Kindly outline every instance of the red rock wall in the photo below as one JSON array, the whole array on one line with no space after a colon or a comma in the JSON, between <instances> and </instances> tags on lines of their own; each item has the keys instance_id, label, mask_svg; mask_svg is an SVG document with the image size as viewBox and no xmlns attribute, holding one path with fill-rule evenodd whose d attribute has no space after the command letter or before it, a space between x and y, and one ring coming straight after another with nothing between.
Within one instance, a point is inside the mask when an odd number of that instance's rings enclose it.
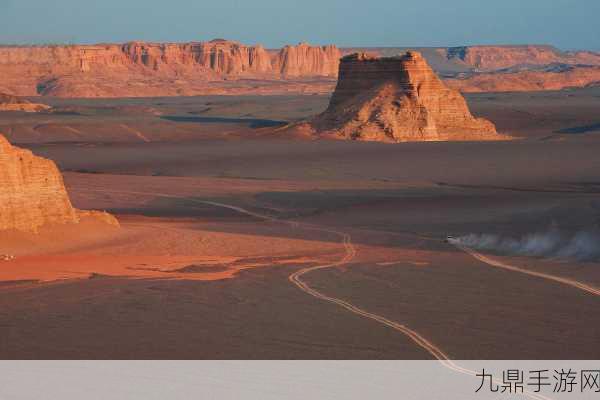
<instances>
[{"instance_id":1,"label":"red rock wall","mask_svg":"<svg viewBox=\"0 0 600 400\"><path fill-rule=\"evenodd\" d=\"M0 91L7 92L17 95L33 96L38 94L69 96L70 87L78 95L94 97L94 87L100 92L102 87L117 81L144 81L151 77L159 85L167 85L174 80L216 80L239 77L276 79L327 76L336 76L341 52L334 46L313 47L303 43L297 46L287 46L273 55L261 46L249 46L225 40L214 40L209 42L184 43L170 44L134 42L123 44L111 44L67 46L17 47L0 47ZM115 95L137 95L136 88L123 85L122 92ZM160 94L160 88L156 88L156 95ZM170 93L166 86L165 93Z\"/></svg>"},{"instance_id":2,"label":"red rock wall","mask_svg":"<svg viewBox=\"0 0 600 400\"><path fill-rule=\"evenodd\" d=\"M11 146L1 134L0 137L0 230L13 229L28 231L35 231L44 224L51 223L69 223L78 221L77 213L72 207L63 183L63 179L56 166L52 161L33 155L30 151Z\"/></svg>"},{"instance_id":3,"label":"red rock wall","mask_svg":"<svg viewBox=\"0 0 600 400\"><path fill-rule=\"evenodd\" d=\"M339 61L342 55L339 49L334 46L313 47L305 43L302 43L296 46L286 46L278 52L273 63L275 70L285 77L324 76L336 77L338 72L339 65Z\"/></svg>"},{"instance_id":4,"label":"red rock wall","mask_svg":"<svg viewBox=\"0 0 600 400\"><path fill-rule=\"evenodd\" d=\"M267 74L272 72L270 56L262 46L246 46L238 43L221 40L215 40L203 43L167 44L130 43L123 45L122 49L127 57L127 61L135 65L142 65L157 71L166 68L194 68L211 70L218 74L235 75L247 73L262 74Z\"/></svg>"}]
</instances>

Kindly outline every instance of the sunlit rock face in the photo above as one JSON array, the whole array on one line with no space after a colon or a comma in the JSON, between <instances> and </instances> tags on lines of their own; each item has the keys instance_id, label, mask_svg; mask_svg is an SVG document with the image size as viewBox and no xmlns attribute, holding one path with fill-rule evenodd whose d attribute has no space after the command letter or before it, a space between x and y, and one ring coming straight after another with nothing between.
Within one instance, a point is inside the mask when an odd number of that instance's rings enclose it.
<instances>
[{"instance_id":1,"label":"sunlit rock face","mask_svg":"<svg viewBox=\"0 0 600 400\"><path fill-rule=\"evenodd\" d=\"M282 49L278 53L274 60L274 67L282 76L287 77L320 76L328 76L333 77L337 76L341 54L340 50L335 46L331 45L327 46L311 46L306 43L301 43L296 46L286 46Z\"/></svg>"},{"instance_id":2,"label":"sunlit rock face","mask_svg":"<svg viewBox=\"0 0 600 400\"><path fill-rule=\"evenodd\" d=\"M48 223L73 223L78 221L78 216L72 206L64 186L62 177L53 161L33 155L30 151L14 147L0 134L0 230L13 229L28 231L35 231L40 227Z\"/></svg>"},{"instance_id":3,"label":"sunlit rock face","mask_svg":"<svg viewBox=\"0 0 600 400\"><path fill-rule=\"evenodd\" d=\"M381 58L362 53L352 54L341 59L337 86L326 111L309 122L315 132L349 139L398 142L409 141L485 140L499 140L505 138L496 132L494 125L487 120L473 117L468 108L466 101L458 91L448 88L436 75L419 52L409 52L402 56Z\"/></svg>"},{"instance_id":4,"label":"sunlit rock face","mask_svg":"<svg viewBox=\"0 0 600 400\"><path fill-rule=\"evenodd\" d=\"M259 45L251 46L223 39L216 39L207 42L165 43L132 42L121 44L76 45L58 46L0 47L0 90L23 96L34 96L41 95L63 97L111 97L180 95L172 90L175 83L182 83L184 87L205 81L237 79L241 78L278 80L289 78L322 77L336 77L341 51L334 46L311 46L305 43L276 50L268 50Z\"/></svg>"}]
</instances>

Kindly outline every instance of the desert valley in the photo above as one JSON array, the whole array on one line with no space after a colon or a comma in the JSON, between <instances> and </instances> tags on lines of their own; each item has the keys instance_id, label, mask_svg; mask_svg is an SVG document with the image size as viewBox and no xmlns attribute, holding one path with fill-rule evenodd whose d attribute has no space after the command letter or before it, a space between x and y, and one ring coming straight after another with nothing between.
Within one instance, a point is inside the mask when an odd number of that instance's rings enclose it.
<instances>
[{"instance_id":1,"label":"desert valley","mask_svg":"<svg viewBox=\"0 0 600 400\"><path fill-rule=\"evenodd\" d=\"M562 51L550 46L360 47L315 46L304 43L273 49L218 39L204 42L31 46L0 46L0 358L9 359L599 359L600 355L600 156L600 52Z\"/></svg>"}]
</instances>

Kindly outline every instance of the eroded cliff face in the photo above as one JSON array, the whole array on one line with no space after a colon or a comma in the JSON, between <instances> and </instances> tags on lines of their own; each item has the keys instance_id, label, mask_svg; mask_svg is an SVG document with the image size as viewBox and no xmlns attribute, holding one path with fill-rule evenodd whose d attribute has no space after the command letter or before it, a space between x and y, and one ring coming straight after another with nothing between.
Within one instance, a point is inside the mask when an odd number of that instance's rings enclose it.
<instances>
[{"instance_id":1,"label":"eroded cliff face","mask_svg":"<svg viewBox=\"0 0 600 400\"><path fill-rule=\"evenodd\" d=\"M365 54L355 54L342 58L339 70L338 83L327 110L309 122L313 130L321 134L350 139L394 142L413 141L468 140L497 140L506 138L497 134L494 125L489 121L472 116L464 99L458 91L446 87L433 71L419 52L408 52L404 56L381 58Z\"/></svg>"},{"instance_id":2,"label":"eroded cliff face","mask_svg":"<svg viewBox=\"0 0 600 400\"><path fill-rule=\"evenodd\" d=\"M118 225L117 221L109 214L92 211L81 212L73 208L65 188L61 174L53 161L33 155L31 151L12 146L1 134L0 136L0 230L8 230L13 229L30 232L35 232L41 227L47 224L62 224L79 222L81 216L98 218L112 225Z\"/></svg>"},{"instance_id":3,"label":"eroded cliff face","mask_svg":"<svg viewBox=\"0 0 600 400\"><path fill-rule=\"evenodd\" d=\"M339 61L342 55L339 49L333 45L318 47L311 46L306 43L301 43L296 46L286 46L277 53L273 61L274 69L278 71L284 77L326 76L335 77L337 76L339 65Z\"/></svg>"},{"instance_id":4,"label":"eroded cliff face","mask_svg":"<svg viewBox=\"0 0 600 400\"><path fill-rule=\"evenodd\" d=\"M16 47L0 47L0 89L24 96L44 95L70 97L177 95L173 90L173 86L198 87L198 82L244 78L257 79L272 79L335 76L339 62L340 52L335 46L310 46L303 43L296 46L288 46L274 53L268 51L261 46L247 46L237 42L219 39L208 42L174 43L154 43L134 42L123 44L112 44L64 46Z\"/></svg>"},{"instance_id":5,"label":"eroded cliff face","mask_svg":"<svg viewBox=\"0 0 600 400\"><path fill-rule=\"evenodd\" d=\"M41 226L48 223L73 223L78 221L77 214L71 204L63 183L63 179L56 166L52 161L33 155L30 151L11 146L4 136L0 135L0 195L0 230L13 229L28 231L35 231Z\"/></svg>"},{"instance_id":6,"label":"eroded cliff face","mask_svg":"<svg viewBox=\"0 0 600 400\"><path fill-rule=\"evenodd\" d=\"M136 42L124 44L121 49L126 56L125 64L147 67L155 71L172 72L193 72L194 68L201 72L228 75L253 74L268 74L272 72L270 57L266 50L261 46L246 46L236 42L217 39L209 42L174 44L159 44ZM216 77L207 74L207 78Z\"/></svg>"},{"instance_id":7,"label":"eroded cliff face","mask_svg":"<svg viewBox=\"0 0 600 400\"><path fill-rule=\"evenodd\" d=\"M220 94L244 94L327 93L331 91L338 73L342 51L334 46L311 46L305 43L269 51L260 46L249 46L233 41L217 39L207 42L171 43L132 42L123 44L78 45L70 46L0 47L0 91L22 96L91 97L131 97L182 96ZM479 91L516 91L561 89L565 87L580 87L600 82L600 53L588 51L576 52L563 52L550 46L477 46L425 49L425 55L454 87L466 92ZM378 55L396 55L400 49L373 49Z\"/></svg>"}]
</instances>

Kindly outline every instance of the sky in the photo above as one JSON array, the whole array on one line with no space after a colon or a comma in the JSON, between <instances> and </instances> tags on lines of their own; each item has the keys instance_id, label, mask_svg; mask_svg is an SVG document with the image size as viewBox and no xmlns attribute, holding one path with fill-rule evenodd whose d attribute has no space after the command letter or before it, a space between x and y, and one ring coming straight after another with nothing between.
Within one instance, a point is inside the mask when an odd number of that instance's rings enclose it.
<instances>
[{"instance_id":1,"label":"sky","mask_svg":"<svg viewBox=\"0 0 600 400\"><path fill-rule=\"evenodd\" d=\"M170 42L199 41L221 38L236 40L246 44L260 44L272 48L304 41L315 44L334 44L347 47L388 46L452 46L486 44L551 44L563 49L581 49L600 50L600 0L358 0L167 0L0 0L0 44L46 43L79 43L124 42L134 40Z\"/></svg>"}]
</instances>

